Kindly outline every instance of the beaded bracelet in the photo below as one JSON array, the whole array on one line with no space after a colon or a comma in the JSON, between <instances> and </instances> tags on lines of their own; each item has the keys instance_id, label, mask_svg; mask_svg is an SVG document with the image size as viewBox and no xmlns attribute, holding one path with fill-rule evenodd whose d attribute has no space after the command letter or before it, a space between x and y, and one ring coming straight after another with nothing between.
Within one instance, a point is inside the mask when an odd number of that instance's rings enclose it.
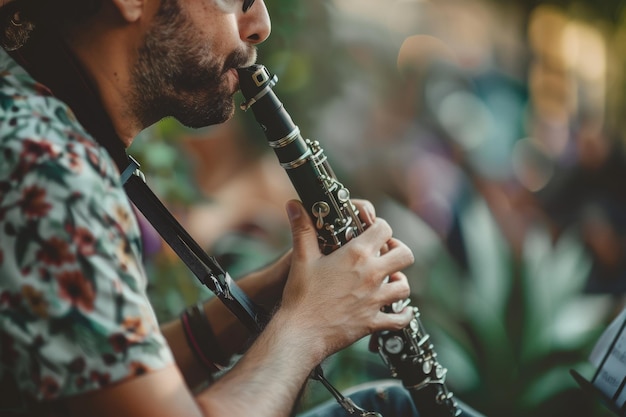
<instances>
[{"instance_id":1,"label":"beaded bracelet","mask_svg":"<svg viewBox=\"0 0 626 417\"><path fill-rule=\"evenodd\" d=\"M196 357L207 369L211 373L222 369L228 365L229 358L221 348L202 307L202 303L198 303L187 308L181 315L181 322L188 344Z\"/></svg>"}]
</instances>

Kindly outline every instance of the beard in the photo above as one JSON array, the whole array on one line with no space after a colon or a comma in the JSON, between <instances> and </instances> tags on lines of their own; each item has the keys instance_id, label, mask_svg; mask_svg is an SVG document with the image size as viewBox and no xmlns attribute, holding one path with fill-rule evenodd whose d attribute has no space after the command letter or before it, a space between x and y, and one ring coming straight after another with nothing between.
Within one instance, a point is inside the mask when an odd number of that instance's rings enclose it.
<instances>
[{"instance_id":1,"label":"beard","mask_svg":"<svg viewBox=\"0 0 626 417\"><path fill-rule=\"evenodd\" d=\"M162 0L161 5L138 53L138 60L131 74L132 88L130 101L131 111L144 127L148 126L168 116L172 116L185 126L196 128L221 123L231 118L234 113L234 104L232 87L228 81L228 69L248 66L255 56L254 46L233 51L221 64L207 44L206 39L202 39L191 20L179 4L179 0Z\"/></svg>"}]
</instances>

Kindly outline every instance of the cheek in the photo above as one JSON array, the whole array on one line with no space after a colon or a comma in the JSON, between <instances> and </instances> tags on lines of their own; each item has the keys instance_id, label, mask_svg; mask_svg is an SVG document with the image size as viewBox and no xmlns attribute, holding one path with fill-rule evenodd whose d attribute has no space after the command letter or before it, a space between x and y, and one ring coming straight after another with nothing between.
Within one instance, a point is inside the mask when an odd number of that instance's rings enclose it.
<instances>
[{"instance_id":1,"label":"cheek","mask_svg":"<svg viewBox=\"0 0 626 417\"><path fill-rule=\"evenodd\" d=\"M217 25L210 27L204 36L208 43L210 43L215 51L227 54L231 53L232 51L241 47L241 42L238 30L236 25L225 23L227 22L221 22L225 24Z\"/></svg>"},{"instance_id":2,"label":"cheek","mask_svg":"<svg viewBox=\"0 0 626 417\"><path fill-rule=\"evenodd\" d=\"M192 1L188 9L189 19L199 37L206 40L208 44L214 45L215 50L231 50L237 48L240 42L240 37L236 11L236 7L241 7L240 1L226 0L203 0L199 1Z\"/></svg>"}]
</instances>

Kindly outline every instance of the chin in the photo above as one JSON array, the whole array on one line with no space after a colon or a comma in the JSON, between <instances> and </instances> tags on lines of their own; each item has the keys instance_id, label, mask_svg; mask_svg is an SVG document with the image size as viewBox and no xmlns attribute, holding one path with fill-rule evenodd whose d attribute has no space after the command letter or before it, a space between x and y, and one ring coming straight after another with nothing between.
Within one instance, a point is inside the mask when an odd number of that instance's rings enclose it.
<instances>
[{"instance_id":1,"label":"chin","mask_svg":"<svg viewBox=\"0 0 626 417\"><path fill-rule=\"evenodd\" d=\"M200 128L223 123L229 120L233 117L235 111L234 100L231 100L229 104L224 104L219 107L210 109L210 106L206 106L202 111L192 111L191 108L190 110L174 116L180 123L187 127L194 128Z\"/></svg>"}]
</instances>

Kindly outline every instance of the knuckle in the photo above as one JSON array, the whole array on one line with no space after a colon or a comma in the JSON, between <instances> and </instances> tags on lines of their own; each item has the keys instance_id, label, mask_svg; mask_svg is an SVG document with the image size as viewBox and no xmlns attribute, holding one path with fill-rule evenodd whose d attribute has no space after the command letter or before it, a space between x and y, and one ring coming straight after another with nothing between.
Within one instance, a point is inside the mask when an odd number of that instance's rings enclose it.
<instances>
[{"instance_id":1,"label":"knuckle","mask_svg":"<svg viewBox=\"0 0 626 417\"><path fill-rule=\"evenodd\" d=\"M360 263L365 261L369 256L369 252L366 245L361 241L355 240L357 241L352 241L350 247L350 251L352 258L355 263Z\"/></svg>"},{"instance_id":2,"label":"knuckle","mask_svg":"<svg viewBox=\"0 0 626 417\"><path fill-rule=\"evenodd\" d=\"M396 245L396 249L398 249L402 255L406 266L411 265L415 262L415 256L412 250L404 243L396 239L394 239L394 244Z\"/></svg>"},{"instance_id":3,"label":"knuckle","mask_svg":"<svg viewBox=\"0 0 626 417\"><path fill-rule=\"evenodd\" d=\"M394 330L402 330L407 324L406 320L402 317L400 316L396 316L394 322Z\"/></svg>"},{"instance_id":4,"label":"knuckle","mask_svg":"<svg viewBox=\"0 0 626 417\"><path fill-rule=\"evenodd\" d=\"M368 200L361 200L361 203L363 207L363 209L370 213L373 216L375 216L375 209L373 204Z\"/></svg>"},{"instance_id":5,"label":"knuckle","mask_svg":"<svg viewBox=\"0 0 626 417\"><path fill-rule=\"evenodd\" d=\"M397 314L390 313L385 314L384 321L378 324L379 330L400 330L405 327L403 318Z\"/></svg>"},{"instance_id":6,"label":"knuckle","mask_svg":"<svg viewBox=\"0 0 626 417\"><path fill-rule=\"evenodd\" d=\"M389 223L383 218L377 218L377 219L376 223L377 227L381 228L381 230L389 233L392 233L392 229Z\"/></svg>"},{"instance_id":7,"label":"knuckle","mask_svg":"<svg viewBox=\"0 0 626 417\"><path fill-rule=\"evenodd\" d=\"M411 295L411 290L407 280L403 280L405 281L395 283L395 286L393 291L392 298L394 301L399 300L404 300L408 299Z\"/></svg>"}]
</instances>

